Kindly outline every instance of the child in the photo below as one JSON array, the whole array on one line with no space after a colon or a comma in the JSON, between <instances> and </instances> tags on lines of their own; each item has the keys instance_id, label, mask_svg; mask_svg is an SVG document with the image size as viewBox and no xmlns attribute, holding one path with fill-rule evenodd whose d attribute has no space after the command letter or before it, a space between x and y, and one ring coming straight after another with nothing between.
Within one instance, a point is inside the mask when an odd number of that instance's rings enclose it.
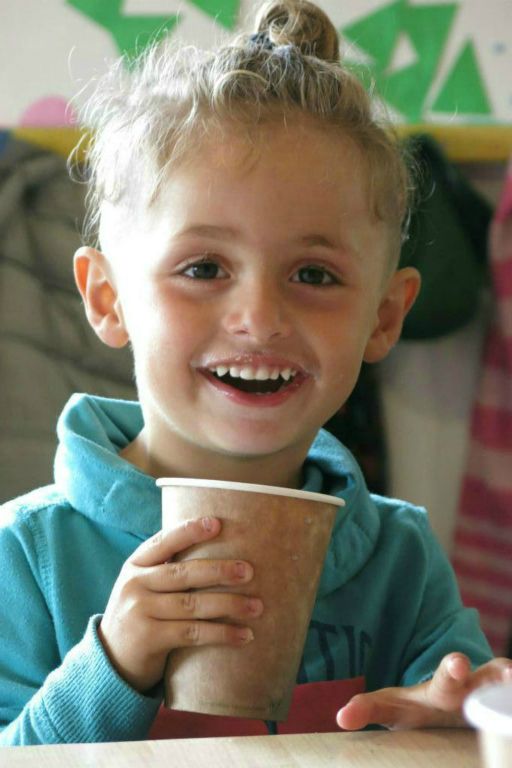
<instances>
[{"instance_id":1,"label":"child","mask_svg":"<svg viewBox=\"0 0 512 768\"><path fill-rule=\"evenodd\" d=\"M91 155L91 202L102 251L86 246L75 255L75 276L91 327L109 347L132 347L139 404L76 394L59 420L54 483L3 507L0 556L4 587L1 612L0 694L1 744L15 744L142 739L151 734L185 736L244 731L226 720L169 712L162 732L154 724L162 697L162 678L167 652L180 646L223 643L244 648L265 607L260 600L222 591L222 587L249 583L254 573L250 562L198 560L172 564L173 555L219 533L222 521L210 518L161 533L158 476L188 476L260 483L339 494L347 501L336 522L305 647L297 685L308 723L296 712L283 730L361 729L372 723L390 727L460 725L463 695L485 681L511 678L512 662L493 659L474 612L462 607L452 572L428 526L425 512L406 503L370 495L351 454L320 428L350 395L363 361L380 361L397 341L404 317L419 291L419 277L414 269L397 269L409 180L395 143L374 120L364 88L340 65L336 32L322 11L304 0L275 0L261 9L255 33L213 53L157 49L136 70L117 70L101 83L90 116L96 136Z\"/></svg>"}]
</instances>

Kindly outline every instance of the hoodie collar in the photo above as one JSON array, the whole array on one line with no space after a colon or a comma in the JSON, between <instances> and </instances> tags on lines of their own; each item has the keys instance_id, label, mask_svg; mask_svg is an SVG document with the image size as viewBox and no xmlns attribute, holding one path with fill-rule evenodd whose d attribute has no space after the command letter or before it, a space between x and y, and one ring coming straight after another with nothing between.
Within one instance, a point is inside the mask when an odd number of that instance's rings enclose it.
<instances>
[{"instance_id":1,"label":"hoodie collar","mask_svg":"<svg viewBox=\"0 0 512 768\"><path fill-rule=\"evenodd\" d=\"M132 442L143 427L142 411L138 403L77 394L72 396L63 411L57 425L59 444L55 460L55 482L74 508L96 522L128 532L143 540L153 535L161 526L160 492L155 483L155 479L142 472L118 455L119 451Z\"/></svg>"},{"instance_id":2,"label":"hoodie collar","mask_svg":"<svg viewBox=\"0 0 512 768\"><path fill-rule=\"evenodd\" d=\"M59 420L57 428L59 443L55 461L55 482L72 506L82 514L98 523L120 529L143 540L153 535L161 527L161 497L153 477L145 474L119 456L118 452L133 440L143 427L142 412L139 403L78 394L71 397ZM338 510L319 588L319 597L333 591L355 575L362 567L374 549L380 526L378 513L374 502L366 487L361 471L351 453L325 430L320 430L308 453L303 472L303 489L339 496L345 500L345 505Z\"/></svg>"},{"instance_id":3,"label":"hoodie collar","mask_svg":"<svg viewBox=\"0 0 512 768\"><path fill-rule=\"evenodd\" d=\"M321 429L311 447L304 466L304 488L341 497L345 502L345 506L338 509L317 596L321 597L340 587L358 573L365 564L375 547L380 529L380 520L376 505L366 486L362 473L353 455L328 431Z\"/></svg>"}]
</instances>

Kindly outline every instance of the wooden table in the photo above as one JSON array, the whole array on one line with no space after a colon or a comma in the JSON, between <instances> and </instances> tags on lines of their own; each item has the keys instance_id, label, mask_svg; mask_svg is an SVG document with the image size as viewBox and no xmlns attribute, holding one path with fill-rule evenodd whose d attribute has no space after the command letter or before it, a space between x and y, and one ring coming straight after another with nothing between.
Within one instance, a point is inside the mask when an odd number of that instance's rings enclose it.
<instances>
[{"instance_id":1,"label":"wooden table","mask_svg":"<svg viewBox=\"0 0 512 768\"><path fill-rule=\"evenodd\" d=\"M0 748L0 768L115 768L267 768L377 768L480 768L476 735L470 730L446 730L385 731L277 736L268 736L112 743Z\"/></svg>"}]
</instances>

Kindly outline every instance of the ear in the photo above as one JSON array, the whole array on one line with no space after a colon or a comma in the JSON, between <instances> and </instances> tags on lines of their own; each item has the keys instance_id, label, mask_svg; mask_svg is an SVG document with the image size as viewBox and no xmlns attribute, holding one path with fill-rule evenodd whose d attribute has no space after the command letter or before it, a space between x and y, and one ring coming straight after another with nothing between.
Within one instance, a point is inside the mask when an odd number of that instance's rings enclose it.
<instances>
[{"instance_id":1,"label":"ear","mask_svg":"<svg viewBox=\"0 0 512 768\"><path fill-rule=\"evenodd\" d=\"M106 258L101 252L89 247L83 247L76 252L74 258L74 273L75 281L84 303L86 315L91 326L99 338L108 346L118 348L125 346L129 342L129 337L125 327L121 306L115 287L112 274L112 269Z\"/></svg>"},{"instance_id":2,"label":"ear","mask_svg":"<svg viewBox=\"0 0 512 768\"><path fill-rule=\"evenodd\" d=\"M410 266L396 271L391 277L383 297L379 306L377 323L368 341L363 359L366 363L378 362L384 358L399 339L405 317L412 306L420 290L421 280L419 272Z\"/></svg>"}]
</instances>

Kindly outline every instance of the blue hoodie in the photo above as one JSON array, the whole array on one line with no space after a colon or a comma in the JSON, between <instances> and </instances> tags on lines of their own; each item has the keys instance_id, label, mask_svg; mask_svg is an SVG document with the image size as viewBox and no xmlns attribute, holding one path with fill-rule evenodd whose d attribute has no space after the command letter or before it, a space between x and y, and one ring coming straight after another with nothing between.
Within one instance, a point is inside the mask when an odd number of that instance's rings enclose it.
<instances>
[{"instance_id":1,"label":"blue hoodie","mask_svg":"<svg viewBox=\"0 0 512 768\"><path fill-rule=\"evenodd\" d=\"M132 689L113 669L96 634L99 622L121 567L137 547L161 527L160 492L153 479L119 457L117 452L134 439L143 426L140 404L74 394L58 422L59 445L55 462L55 483L3 505L0 512L0 569L3 585L0 606L0 746L146 739L161 702L161 691L147 697ZM476 667L493 657L479 626L476 612L462 607L452 569L431 531L425 511L403 502L369 494L353 456L327 432L320 430L304 465L304 489L342 496L347 505L338 512L305 645L298 683L364 677L367 690L414 683L430 678L444 654L455 650L467 653Z\"/></svg>"}]
</instances>

